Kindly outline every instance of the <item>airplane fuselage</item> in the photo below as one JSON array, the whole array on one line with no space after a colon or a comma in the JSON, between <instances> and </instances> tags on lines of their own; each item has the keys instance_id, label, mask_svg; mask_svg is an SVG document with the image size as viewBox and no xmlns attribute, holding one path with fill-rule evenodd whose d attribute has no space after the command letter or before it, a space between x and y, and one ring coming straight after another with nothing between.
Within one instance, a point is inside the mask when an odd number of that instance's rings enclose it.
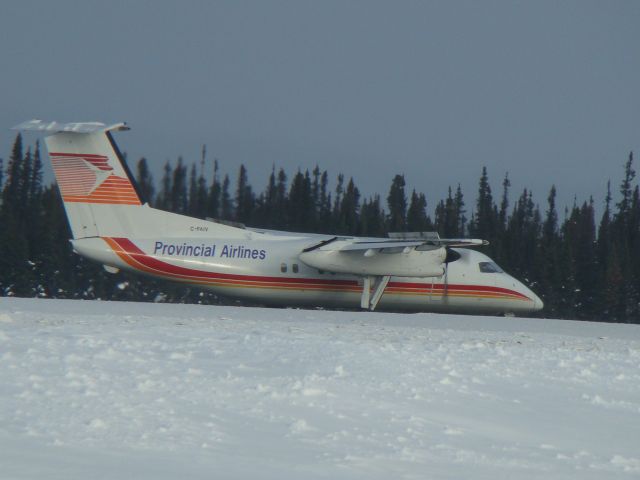
<instances>
[{"instance_id":1,"label":"airplane fuselage","mask_svg":"<svg viewBox=\"0 0 640 480\"><path fill-rule=\"evenodd\" d=\"M332 237L326 236L292 237L254 234L265 238L245 240L237 238L170 238L134 239L106 237L73 240L74 249L81 255L109 266L208 289L221 295L267 305L343 308L359 308L364 281L362 276L329 272L308 266L299 259L299 252L310 245ZM491 259L479 252L467 249L455 249L461 257L447 266L443 275L432 277L391 277L377 308L387 310L410 311L513 313L537 310L541 305L534 293L521 283L504 272L482 272L479 263L490 263Z\"/></svg>"}]
</instances>

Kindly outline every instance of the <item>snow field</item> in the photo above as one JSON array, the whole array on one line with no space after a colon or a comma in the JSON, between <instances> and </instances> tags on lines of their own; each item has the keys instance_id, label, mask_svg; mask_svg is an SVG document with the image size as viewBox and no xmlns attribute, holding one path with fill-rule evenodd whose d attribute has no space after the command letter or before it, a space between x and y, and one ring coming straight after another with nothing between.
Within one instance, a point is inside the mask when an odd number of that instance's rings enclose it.
<instances>
[{"instance_id":1,"label":"snow field","mask_svg":"<svg viewBox=\"0 0 640 480\"><path fill-rule=\"evenodd\" d=\"M0 478L341 478L594 478L640 478L640 330L638 326L546 320L421 314L415 315L125 303L5 299L0 299Z\"/></svg>"}]
</instances>

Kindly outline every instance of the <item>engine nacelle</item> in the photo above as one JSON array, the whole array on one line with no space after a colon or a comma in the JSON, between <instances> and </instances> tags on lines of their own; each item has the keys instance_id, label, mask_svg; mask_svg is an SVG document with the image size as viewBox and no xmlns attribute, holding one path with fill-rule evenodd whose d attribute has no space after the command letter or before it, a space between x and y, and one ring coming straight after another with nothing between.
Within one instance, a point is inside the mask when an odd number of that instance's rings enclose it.
<instances>
[{"instance_id":1,"label":"engine nacelle","mask_svg":"<svg viewBox=\"0 0 640 480\"><path fill-rule=\"evenodd\" d=\"M332 272L368 276L384 276L388 275L402 277L436 277L444 274L444 262L447 255L445 247L422 251L411 248L398 251L394 249L388 249L345 251L328 250L317 249L301 253L298 258L308 266L321 270Z\"/></svg>"}]
</instances>

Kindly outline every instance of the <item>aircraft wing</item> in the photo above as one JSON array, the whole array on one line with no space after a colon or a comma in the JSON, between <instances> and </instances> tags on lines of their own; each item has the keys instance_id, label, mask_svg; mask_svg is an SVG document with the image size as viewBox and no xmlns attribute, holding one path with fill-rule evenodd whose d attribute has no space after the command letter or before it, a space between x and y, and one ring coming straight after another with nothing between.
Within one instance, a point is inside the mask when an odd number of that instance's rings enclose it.
<instances>
[{"instance_id":1,"label":"aircraft wing","mask_svg":"<svg viewBox=\"0 0 640 480\"><path fill-rule=\"evenodd\" d=\"M361 241L341 242L332 249L331 245L320 248L324 250L333 250L345 252L350 251L377 249L400 249L420 246L423 242L409 241Z\"/></svg>"},{"instance_id":2,"label":"aircraft wing","mask_svg":"<svg viewBox=\"0 0 640 480\"><path fill-rule=\"evenodd\" d=\"M477 246L487 245L489 241L478 239L442 239L438 238L430 239L366 239L333 237L306 248L303 252L309 252L314 250L347 252L361 250L365 251L385 249L385 253L406 253L411 249L421 246L432 246L434 249L442 247L454 247Z\"/></svg>"}]
</instances>

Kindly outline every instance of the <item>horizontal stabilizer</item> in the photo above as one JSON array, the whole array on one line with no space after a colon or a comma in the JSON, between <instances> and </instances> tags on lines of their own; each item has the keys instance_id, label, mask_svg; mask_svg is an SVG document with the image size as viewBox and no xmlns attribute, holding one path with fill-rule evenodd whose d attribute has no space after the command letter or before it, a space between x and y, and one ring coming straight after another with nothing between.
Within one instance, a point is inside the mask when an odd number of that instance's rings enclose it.
<instances>
[{"instance_id":1,"label":"horizontal stabilizer","mask_svg":"<svg viewBox=\"0 0 640 480\"><path fill-rule=\"evenodd\" d=\"M69 133L84 133L105 132L114 130L121 131L131 129L123 122L114 124L107 126L106 124L98 122L83 122L63 123L52 121L47 122L42 120L34 119L22 123L12 128L13 130L28 131L34 131L50 133L68 132Z\"/></svg>"}]
</instances>

